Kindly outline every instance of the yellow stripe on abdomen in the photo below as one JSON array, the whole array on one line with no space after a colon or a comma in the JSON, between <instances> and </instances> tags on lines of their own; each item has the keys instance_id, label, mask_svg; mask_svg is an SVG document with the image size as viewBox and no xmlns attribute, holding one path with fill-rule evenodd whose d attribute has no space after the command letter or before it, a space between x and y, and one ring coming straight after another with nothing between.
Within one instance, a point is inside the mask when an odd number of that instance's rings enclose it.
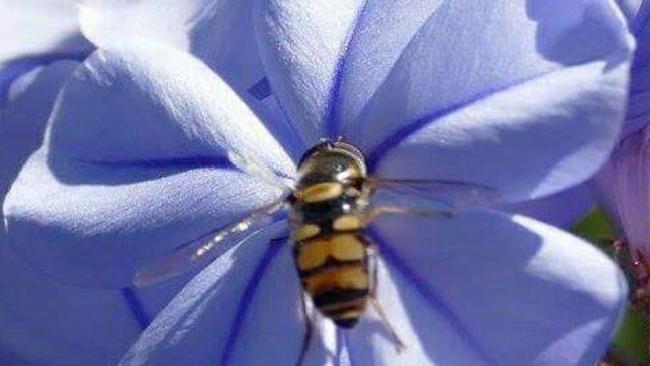
<instances>
[{"instance_id":1,"label":"yellow stripe on abdomen","mask_svg":"<svg viewBox=\"0 0 650 366\"><path fill-rule=\"evenodd\" d=\"M361 265L355 266L347 266L307 276L302 279L305 290L313 296L317 296L319 293L326 292L333 289L347 289L364 290L368 288L369 284L368 276Z\"/></svg>"},{"instance_id":2,"label":"yellow stripe on abdomen","mask_svg":"<svg viewBox=\"0 0 650 366\"><path fill-rule=\"evenodd\" d=\"M365 259L365 245L355 234L348 233L344 234L334 234L330 236L322 238L304 241L299 244L297 259L297 263L299 271L307 271L315 269L324 265L329 258L339 261L359 261Z\"/></svg>"}]
</instances>

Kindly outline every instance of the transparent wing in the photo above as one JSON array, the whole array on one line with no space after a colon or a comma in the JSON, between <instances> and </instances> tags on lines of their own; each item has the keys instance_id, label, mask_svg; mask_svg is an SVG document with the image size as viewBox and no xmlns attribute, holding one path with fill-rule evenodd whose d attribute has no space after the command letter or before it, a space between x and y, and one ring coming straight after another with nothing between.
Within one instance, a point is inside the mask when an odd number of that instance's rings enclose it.
<instances>
[{"instance_id":1,"label":"transparent wing","mask_svg":"<svg viewBox=\"0 0 650 366\"><path fill-rule=\"evenodd\" d=\"M293 182L287 177L281 177L277 174L265 164L263 163L253 155L247 155L234 151L229 151L228 156L229 160L244 172L261 179L265 182L282 190L286 193L291 191Z\"/></svg>"},{"instance_id":2,"label":"transparent wing","mask_svg":"<svg viewBox=\"0 0 650 366\"><path fill-rule=\"evenodd\" d=\"M368 183L372 189L376 191L372 204L374 209L386 212L401 213L420 213L435 212L450 215L463 208L470 207L488 207L493 206L499 202L500 197L497 191L485 186L458 181L440 180L394 179L376 178L369 178Z\"/></svg>"},{"instance_id":3,"label":"transparent wing","mask_svg":"<svg viewBox=\"0 0 650 366\"><path fill-rule=\"evenodd\" d=\"M132 284L138 287L147 286L165 281L190 270L203 267L213 260L239 240L253 235L275 221L273 214L285 205L286 200L282 199L254 211L238 221L207 233L198 238L186 243L167 255L153 260L145 264L136 273Z\"/></svg>"}]
</instances>

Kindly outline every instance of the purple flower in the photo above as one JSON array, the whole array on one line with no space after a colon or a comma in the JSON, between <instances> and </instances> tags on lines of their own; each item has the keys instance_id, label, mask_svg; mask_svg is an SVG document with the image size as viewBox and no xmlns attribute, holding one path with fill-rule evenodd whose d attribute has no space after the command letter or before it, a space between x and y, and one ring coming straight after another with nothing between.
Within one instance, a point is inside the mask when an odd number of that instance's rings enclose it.
<instances>
[{"instance_id":1,"label":"purple flower","mask_svg":"<svg viewBox=\"0 0 650 366\"><path fill-rule=\"evenodd\" d=\"M648 240L650 233L650 225L645 219L650 212L650 177L648 169L650 162L648 136L648 129L644 128L640 131L633 133L622 140L610 159L594 181L600 194L601 203L614 220L616 225L623 233L635 260L644 255L647 259L650 254L650 244Z\"/></svg>"},{"instance_id":2,"label":"purple flower","mask_svg":"<svg viewBox=\"0 0 650 366\"><path fill-rule=\"evenodd\" d=\"M61 92L50 119L45 144L28 159L3 205L12 247L34 267L60 281L110 289L128 286L140 265L278 198L282 193L257 176L243 172L233 154L261 162L279 176L295 177L295 160L322 137L343 135L365 151L374 176L456 180L493 187L505 205L544 197L587 180L606 159L620 129L632 43L622 19L609 1L515 0L426 2L272 1L224 3L198 0L105 4L83 8L83 31L100 49L72 74ZM450 219L395 216L378 219L369 231L381 249L378 297L407 348L399 355L370 310L352 332L335 331L331 323L315 318L318 336L310 348L307 364L347 361L352 364L592 365L605 350L625 301L626 283L614 265L588 243L533 219L472 206ZM123 364L291 364L297 360L305 325L300 310L300 287L291 258L283 223L277 223L238 245L223 248L225 252L193 279L158 316L124 358Z\"/></svg>"},{"instance_id":3,"label":"purple flower","mask_svg":"<svg viewBox=\"0 0 650 366\"><path fill-rule=\"evenodd\" d=\"M650 255L650 226L646 218L650 215L650 176L648 170L650 159L648 152L648 123L650 100L650 59L648 55L650 39L648 16L650 9L650 1L626 1L620 0L619 4L627 18L630 29L637 39L637 46L631 71L630 88L630 96L622 136L610 159L593 181L593 185L597 191L600 202L624 236L634 259L645 261Z\"/></svg>"}]
</instances>

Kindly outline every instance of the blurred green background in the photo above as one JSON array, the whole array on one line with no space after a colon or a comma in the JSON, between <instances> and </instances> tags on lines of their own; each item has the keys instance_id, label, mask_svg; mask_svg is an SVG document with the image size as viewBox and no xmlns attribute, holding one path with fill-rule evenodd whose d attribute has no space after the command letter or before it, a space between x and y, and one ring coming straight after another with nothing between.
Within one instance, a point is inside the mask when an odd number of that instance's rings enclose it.
<instances>
[{"instance_id":1,"label":"blurred green background","mask_svg":"<svg viewBox=\"0 0 650 366\"><path fill-rule=\"evenodd\" d=\"M611 349L608 362L602 365L621 366L650 366L650 318L636 309L629 308L621 324ZM615 231L601 210L595 209L580 222L572 228L572 232L584 238L597 245L625 268L624 262L629 259L625 252L616 252L614 244L617 238Z\"/></svg>"}]
</instances>

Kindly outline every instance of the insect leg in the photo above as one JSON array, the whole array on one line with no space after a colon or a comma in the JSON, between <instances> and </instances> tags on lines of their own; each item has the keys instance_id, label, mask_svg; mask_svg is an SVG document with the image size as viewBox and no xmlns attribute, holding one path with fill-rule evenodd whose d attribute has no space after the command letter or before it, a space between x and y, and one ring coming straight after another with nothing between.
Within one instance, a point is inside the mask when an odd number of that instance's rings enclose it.
<instances>
[{"instance_id":1,"label":"insect leg","mask_svg":"<svg viewBox=\"0 0 650 366\"><path fill-rule=\"evenodd\" d=\"M371 266L368 267L372 272L372 279L370 289L369 299L374 309L380 318L383 326L392 339L398 353L405 349L406 347L391 324L380 303L377 297L377 278L378 274L377 257L377 247L371 243L368 247L368 255Z\"/></svg>"},{"instance_id":2,"label":"insect leg","mask_svg":"<svg viewBox=\"0 0 650 366\"><path fill-rule=\"evenodd\" d=\"M372 295L370 297L370 302L377 313L380 317L382 324L391 337L398 353L402 351L406 348L405 344L402 341L397 334L394 328L389 321L382 307L377 298Z\"/></svg>"},{"instance_id":3,"label":"insect leg","mask_svg":"<svg viewBox=\"0 0 650 366\"><path fill-rule=\"evenodd\" d=\"M301 303L301 308L302 310L305 328L305 335L304 335L298 360L297 359L296 366L302 366L310 345L313 334L313 322L311 318L308 313L307 309L305 296L300 289Z\"/></svg>"}]
</instances>

